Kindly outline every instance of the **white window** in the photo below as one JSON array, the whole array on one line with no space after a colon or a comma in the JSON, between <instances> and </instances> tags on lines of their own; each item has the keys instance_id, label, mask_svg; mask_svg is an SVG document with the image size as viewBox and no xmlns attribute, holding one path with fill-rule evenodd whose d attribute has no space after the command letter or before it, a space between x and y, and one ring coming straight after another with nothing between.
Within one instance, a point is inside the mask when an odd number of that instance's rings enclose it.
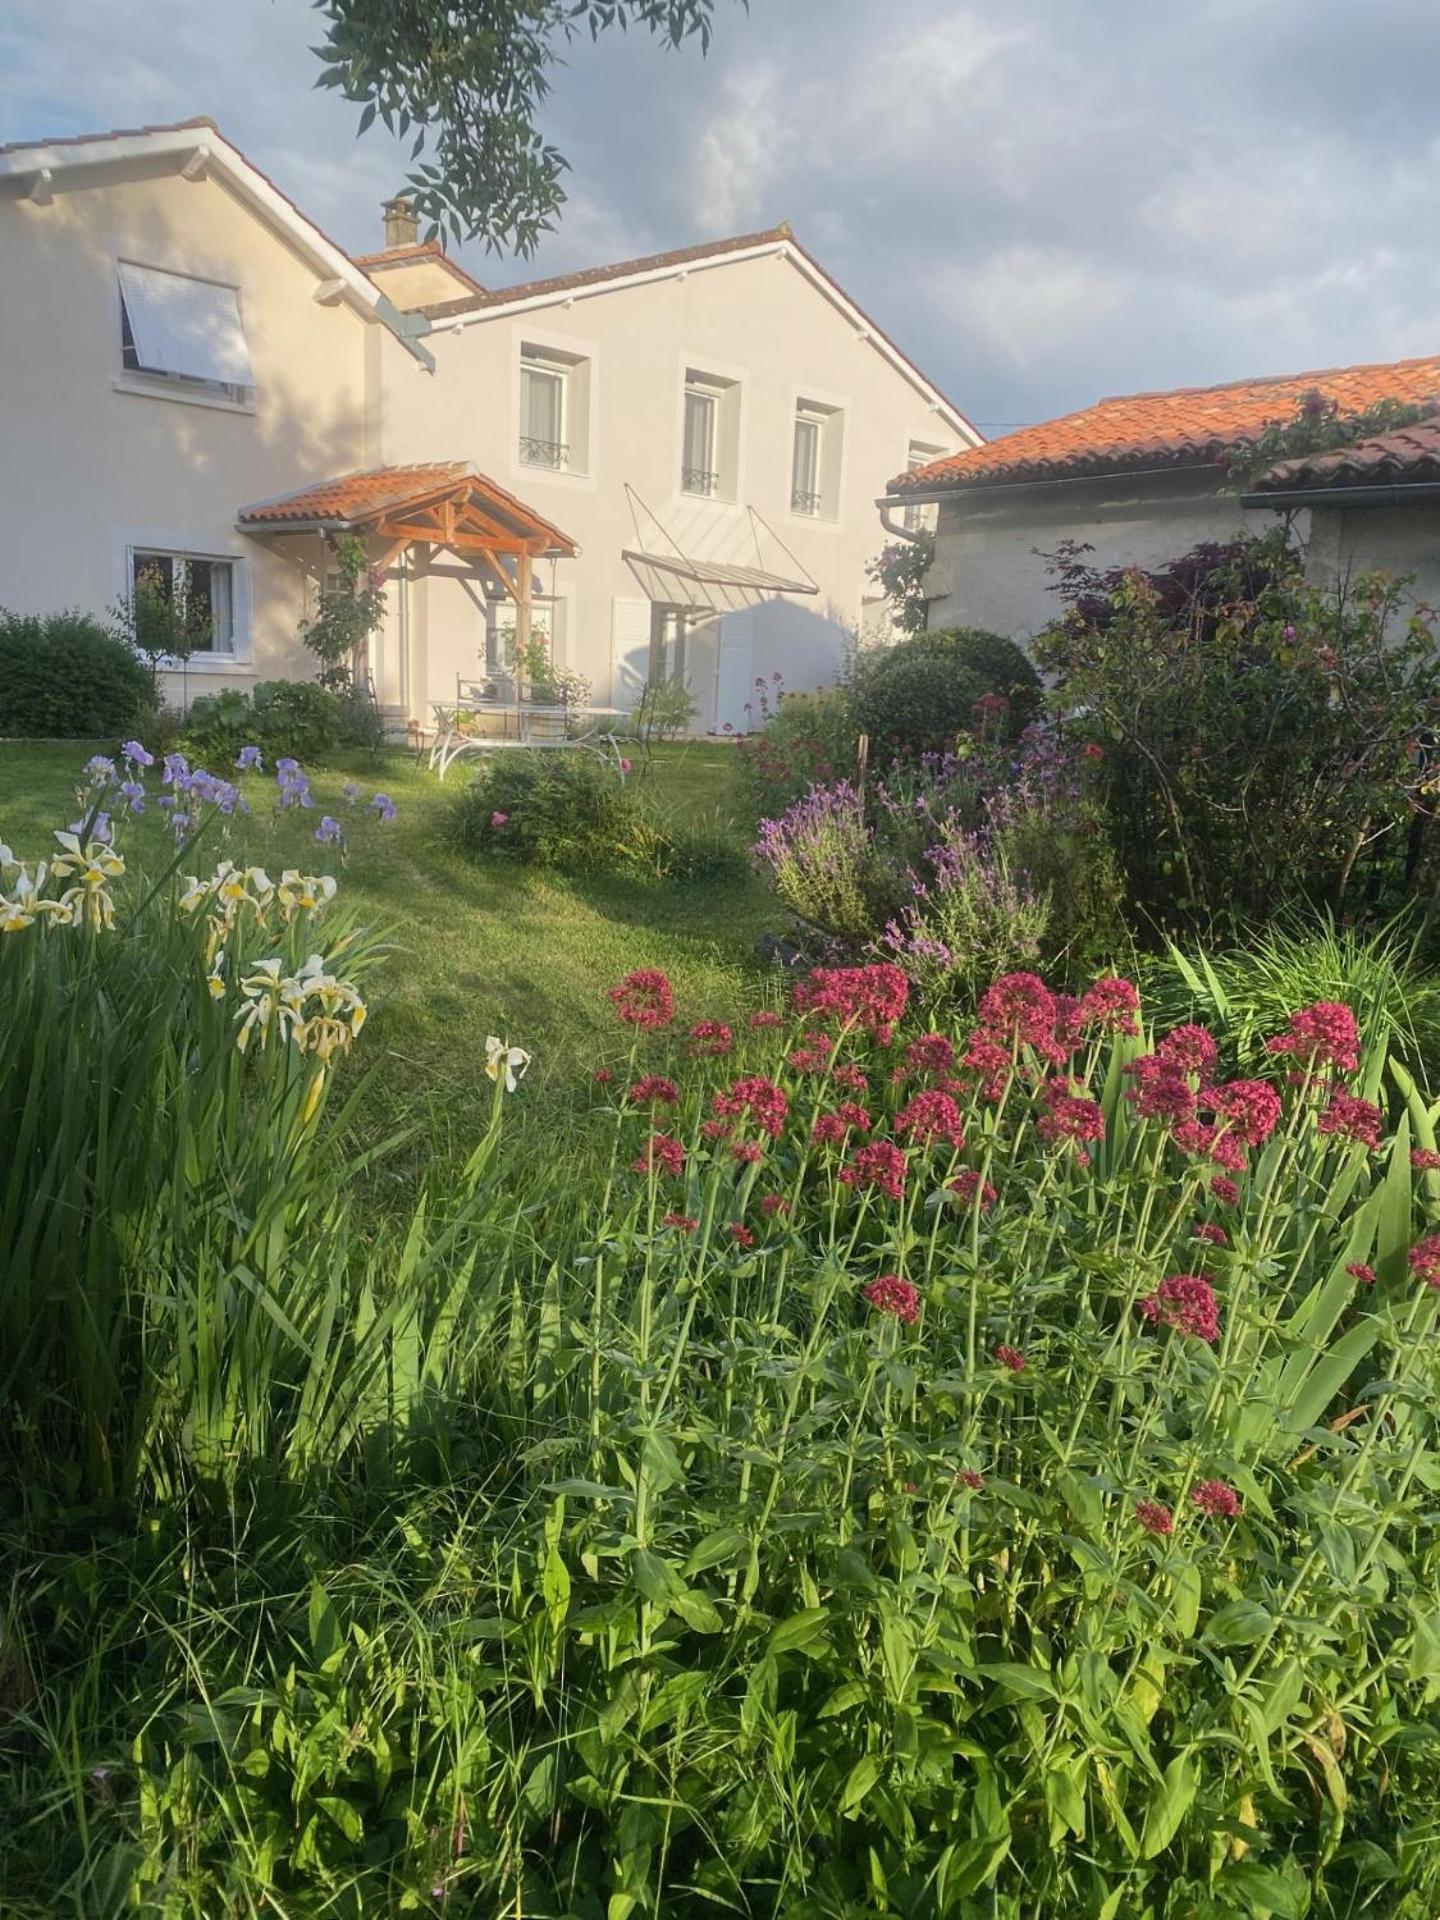
<instances>
[{"instance_id":1,"label":"white window","mask_svg":"<svg viewBox=\"0 0 1440 1920\"><path fill-rule=\"evenodd\" d=\"M122 365L128 375L206 392L241 405L249 401L255 379L241 319L238 291L233 287L123 261L118 264Z\"/></svg>"},{"instance_id":2,"label":"white window","mask_svg":"<svg viewBox=\"0 0 1440 1920\"><path fill-rule=\"evenodd\" d=\"M822 509L822 446L825 424L823 416L802 406L796 413L793 438L791 505L794 513L810 516L818 515Z\"/></svg>"},{"instance_id":3,"label":"white window","mask_svg":"<svg viewBox=\"0 0 1440 1920\"><path fill-rule=\"evenodd\" d=\"M517 654L517 608L512 600L507 598L488 602L483 664L486 676L514 677L520 665ZM537 642L543 647L552 666L559 671L566 667L565 603L562 599L536 596L532 599L531 620L532 642Z\"/></svg>"},{"instance_id":4,"label":"white window","mask_svg":"<svg viewBox=\"0 0 1440 1920\"><path fill-rule=\"evenodd\" d=\"M906 531L914 533L933 531L936 517L933 506L910 502L904 509L903 522ZM945 449L913 441L908 446L906 472L912 472L944 456Z\"/></svg>"},{"instance_id":5,"label":"white window","mask_svg":"<svg viewBox=\"0 0 1440 1920\"><path fill-rule=\"evenodd\" d=\"M562 470L569 465L569 447L567 441L568 373L558 365L545 363L527 354L522 355L519 456L526 464Z\"/></svg>"},{"instance_id":6,"label":"white window","mask_svg":"<svg viewBox=\"0 0 1440 1920\"><path fill-rule=\"evenodd\" d=\"M694 616L690 608L656 603L652 608L648 675L650 683L655 686L668 682L687 683L687 641Z\"/></svg>"},{"instance_id":7,"label":"white window","mask_svg":"<svg viewBox=\"0 0 1440 1920\"><path fill-rule=\"evenodd\" d=\"M177 639L187 644L192 656L234 658L236 654L236 562L223 558L141 549L131 550L130 583L138 627L144 619L143 606L147 601L156 608L156 618L173 620Z\"/></svg>"},{"instance_id":8,"label":"white window","mask_svg":"<svg viewBox=\"0 0 1440 1920\"><path fill-rule=\"evenodd\" d=\"M712 497L720 491L717 447L718 396L711 388L687 381L684 398L684 419L681 486L683 492Z\"/></svg>"}]
</instances>

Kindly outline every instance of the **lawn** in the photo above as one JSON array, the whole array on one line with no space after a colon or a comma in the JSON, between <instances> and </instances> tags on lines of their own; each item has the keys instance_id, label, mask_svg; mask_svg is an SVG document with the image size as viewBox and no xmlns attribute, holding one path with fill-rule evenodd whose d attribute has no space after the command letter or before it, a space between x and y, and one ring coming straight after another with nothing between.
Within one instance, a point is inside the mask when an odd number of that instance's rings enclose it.
<instances>
[{"instance_id":1,"label":"lawn","mask_svg":"<svg viewBox=\"0 0 1440 1920\"><path fill-rule=\"evenodd\" d=\"M777 924L776 908L757 877L686 886L605 876L570 878L538 873L498 860L478 863L447 843L445 810L468 776L462 764L443 784L409 753L391 751L376 762L364 753L314 772L315 811L275 817L273 782L251 776L245 783L253 816L234 825L225 853L239 862L337 872L346 896L393 933L394 948L363 1053L376 1084L363 1110L367 1134L422 1121L427 1152L467 1151L489 1110L490 1086L482 1074L485 1037L496 1032L534 1055L518 1109L526 1126L551 1135L564 1133L578 1087L619 1042L604 990L632 967L660 966L672 976L686 1010L697 1018L755 1000L765 989L753 952L757 937ZM0 747L0 838L22 855L43 853L50 834L76 816L76 779L92 745L26 745ZM665 818L727 823L741 844L748 834L731 746L694 742L659 748L649 769L636 776L655 810ZM310 838L321 813L347 814L340 790L348 779L390 792L400 812L392 826L358 818L344 864ZM149 867L164 835L160 820L151 814L122 828L121 844L145 849Z\"/></svg>"}]
</instances>

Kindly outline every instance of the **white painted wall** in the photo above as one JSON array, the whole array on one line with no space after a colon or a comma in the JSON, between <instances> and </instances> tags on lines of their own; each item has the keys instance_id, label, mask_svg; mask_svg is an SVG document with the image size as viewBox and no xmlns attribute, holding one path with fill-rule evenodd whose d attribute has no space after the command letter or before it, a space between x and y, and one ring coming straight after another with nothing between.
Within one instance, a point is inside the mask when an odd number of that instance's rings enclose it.
<instances>
[{"instance_id":1,"label":"white painted wall","mask_svg":"<svg viewBox=\"0 0 1440 1920\"><path fill-rule=\"evenodd\" d=\"M1104 568L1133 565L1154 569L1206 540L1224 541L1244 531L1264 532L1276 523L1272 511L1244 511L1236 495L1223 489L1214 469L973 489L940 501L935 564L927 578L933 626L974 626L1026 641L1053 621L1062 610L1043 557L1067 539L1090 544L1089 563Z\"/></svg>"},{"instance_id":2,"label":"white painted wall","mask_svg":"<svg viewBox=\"0 0 1440 1920\"><path fill-rule=\"evenodd\" d=\"M748 679L780 671L788 688L814 688L833 681L868 591L864 566L886 541L873 503L905 461L911 441L956 448L962 443L910 377L899 372L792 262L774 255L693 268L683 276L585 294L523 314L479 312L468 325L427 336L438 366L432 379L390 355L384 395L388 459L466 458L572 536L581 556L556 564L553 583L570 601L565 663L590 678L596 700L628 705L636 691L642 614L628 610L648 589L621 556L626 549L667 550L662 532L633 516L626 484L687 554L792 573L804 569L820 586L814 596L772 597L749 610L733 604L719 648L709 627L691 635L688 674L703 728L743 727L749 696L738 698L740 633L749 635ZM588 362L588 417L569 436L584 452L574 472L557 472L521 461L519 445L520 351L525 344ZM733 501L689 497L680 490L683 391L687 367L739 383ZM812 518L791 511L793 420L800 398L839 410L841 449L832 514ZM431 641L427 683L411 696L417 715L427 700L453 698L455 671L473 671L481 634L476 611L453 586L431 583L426 618ZM774 530L757 543L749 506ZM550 586L550 564L544 563L536 586ZM626 638L617 667L617 621Z\"/></svg>"},{"instance_id":3,"label":"white painted wall","mask_svg":"<svg viewBox=\"0 0 1440 1920\"><path fill-rule=\"evenodd\" d=\"M295 637L319 552L314 540L264 544L238 533L234 519L242 506L381 459L377 329L347 308L316 303L317 269L212 177L188 181L172 173L155 178L108 178L73 193L59 174L50 205L0 194L0 605L29 613L74 606L102 615L126 589L125 550L131 544L186 549L239 562L248 614L235 663L193 661L184 683L190 694L314 669ZM236 285L255 375L254 409L239 412L123 388L116 271L118 258Z\"/></svg>"}]
</instances>

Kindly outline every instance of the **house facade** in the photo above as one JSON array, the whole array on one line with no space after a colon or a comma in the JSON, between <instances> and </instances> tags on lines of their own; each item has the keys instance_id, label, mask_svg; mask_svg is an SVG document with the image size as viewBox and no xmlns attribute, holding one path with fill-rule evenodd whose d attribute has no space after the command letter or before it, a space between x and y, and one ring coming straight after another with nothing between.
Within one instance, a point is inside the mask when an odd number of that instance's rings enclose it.
<instances>
[{"instance_id":1,"label":"house facade","mask_svg":"<svg viewBox=\"0 0 1440 1920\"><path fill-rule=\"evenodd\" d=\"M936 515L934 563L925 581L933 625L975 625L1027 642L1061 611L1046 558L1065 542L1084 544L1094 566L1157 568L1200 543L1267 531L1280 511L1293 515L1316 579L1338 579L1351 570L1415 574L1414 595L1440 605L1440 549L1430 520L1436 508L1414 492L1426 473L1422 456L1401 437L1388 456L1410 475L1403 489L1385 469L1390 435L1371 456L1383 478L1376 491L1363 495L1343 455L1313 473L1307 463L1286 463L1242 494L1228 478L1225 461L1235 447L1292 418L1306 396L1318 392L1349 415L1387 400L1440 406L1440 356L1111 399L894 476L879 508L888 526L904 533L898 516L924 505Z\"/></svg>"},{"instance_id":2,"label":"house facade","mask_svg":"<svg viewBox=\"0 0 1440 1920\"><path fill-rule=\"evenodd\" d=\"M147 580L176 598L201 644L166 686L172 698L314 672L297 632L335 566L335 540L358 533L386 590L386 618L365 662L384 710L423 723L464 684L503 681L527 632L605 706L630 707L647 677L683 677L703 728L744 730L754 678L779 673L790 688L826 684L872 608L865 567L884 539L872 502L888 473L980 444L977 432L783 228L503 290L487 290L435 246L419 243L403 203L387 205L384 249L352 259L206 121L87 138L0 148L0 233L8 290L1 307L0 606L27 613L77 606L102 615Z\"/></svg>"}]
</instances>

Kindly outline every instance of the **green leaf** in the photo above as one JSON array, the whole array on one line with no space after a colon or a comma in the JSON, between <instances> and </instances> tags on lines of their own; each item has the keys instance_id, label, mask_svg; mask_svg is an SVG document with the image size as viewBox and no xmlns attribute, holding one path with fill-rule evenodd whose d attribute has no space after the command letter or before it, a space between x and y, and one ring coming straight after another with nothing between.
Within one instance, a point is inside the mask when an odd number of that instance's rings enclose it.
<instances>
[{"instance_id":1,"label":"green leaf","mask_svg":"<svg viewBox=\"0 0 1440 1920\"><path fill-rule=\"evenodd\" d=\"M1229 1904L1239 1903L1245 1912L1260 1920L1263 1915L1269 1920L1301 1920L1306 1910L1303 1891L1279 1872L1254 1861L1247 1860L1228 1867L1221 1876L1216 1889Z\"/></svg>"},{"instance_id":2,"label":"green leaf","mask_svg":"<svg viewBox=\"0 0 1440 1920\"><path fill-rule=\"evenodd\" d=\"M736 1527L721 1527L702 1538L691 1551L684 1564L684 1572L687 1578L718 1565L735 1562L749 1550L750 1537Z\"/></svg>"},{"instance_id":3,"label":"green leaf","mask_svg":"<svg viewBox=\"0 0 1440 1920\"><path fill-rule=\"evenodd\" d=\"M1255 1601L1241 1598L1224 1606L1207 1623L1203 1637L1214 1645L1235 1646L1253 1644L1263 1638L1273 1624L1273 1617L1267 1609Z\"/></svg>"},{"instance_id":4,"label":"green leaf","mask_svg":"<svg viewBox=\"0 0 1440 1920\"><path fill-rule=\"evenodd\" d=\"M1440 1675L1440 1611L1427 1614L1416 1614L1413 1621L1413 1638L1408 1667L1410 1680L1433 1679Z\"/></svg>"},{"instance_id":5,"label":"green leaf","mask_svg":"<svg viewBox=\"0 0 1440 1920\"><path fill-rule=\"evenodd\" d=\"M556 1751L552 1748L541 1756L527 1778L520 1797L520 1809L527 1827L532 1828L547 1818L553 1812L555 1804L557 1769Z\"/></svg>"},{"instance_id":6,"label":"green leaf","mask_svg":"<svg viewBox=\"0 0 1440 1920\"><path fill-rule=\"evenodd\" d=\"M666 1605L674 1593L681 1588L667 1564L651 1551L641 1548L631 1554L630 1573L632 1584L643 1597L658 1605Z\"/></svg>"},{"instance_id":7,"label":"green leaf","mask_svg":"<svg viewBox=\"0 0 1440 1920\"><path fill-rule=\"evenodd\" d=\"M704 1634L719 1633L723 1628L723 1620L711 1597L701 1589L693 1588L671 1593L668 1603L671 1611L695 1631Z\"/></svg>"},{"instance_id":8,"label":"green leaf","mask_svg":"<svg viewBox=\"0 0 1440 1920\"><path fill-rule=\"evenodd\" d=\"M338 1617L324 1589L318 1582L312 1583L309 1596L307 1625L310 1645L317 1664L322 1667L339 1649L342 1637Z\"/></svg>"},{"instance_id":9,"label":"green leaf","mask_svg":"<svg viewBox=\"0 0 1440 1920\"><path fill-rule=\"evenodd\" d=\"M829 1616L827 1608L817 1607L798 1612L780 1623L772 1631L767 1642L767 1654L772 1657L785 1652L809 1652L823 1643Z\"/></svg>"},{"instance_id":10,"label":"green leaf","mask_svg":"<svg viewBox=\"0 0 1440 1920\"><path fill-rule=\"evenodd\" d=\"M338 1796L317 1796L315 1803L344 1835L350 1842L358 1842L363 1838L364 1826L359 1810L348 1801Z\"/></svg>"},{"instance_id":11,"label":"green leaf","mask_svg":"<svg viewBox=\"0 0 1440 1920\"><path fill-rule=\"evenodd\" d=\"M1304 1691L1304 1673L1299 1660L1292 1656L1278 1670L1266 1694L1260 1713L1261 1722L1267 1734L1275 1734L1283 1727L1299 1703Z\"/></svg>"},{"instance_id":12,"label":"green leaf","mask_svg":"<svg viewBox=\"0 0 1440 1920\"><path fill-rule=\"evenodd\" d=\"M976 1671L1024 1699L1056 1699L1057 1687L1050 1675L1040 1668L1016 1662L981 1663Z\"/></svg>"},{"instance_id":13,"label":"green leaf","mask_svg":"<svg viewBox=\"0 0 1440 1920\"><path fill-rule=\"evenodd\" d=\"M842 1816L848 1815L861 1804L880 1777L883 1770L883 1763L880 1757L874 1754L864 1754L852 1767L841 1792L840 1809Z\"/></svg>"},{"instance_id":14,"label":"green leaf","mask_svg":"<svg viewBox=\"0 0 1440 1920\"><path fill-rule=\"evenodd\" d=\"M1151 1859L1168 1847L1175 1836L1195 1797L1198 1785L1198 1775L1189 1754L1179 1754L1171 1761L1165 1770L1161 1783L1153 1795L1148 1808L1141 1841L1141 1858Z\"/></svg>"},{"instance_id":15,"label":"green leaf","mask_svg":"<svg viewBox=\"0 0 1440 1920\"><path fill-rule=\"evenodd\" d=\"M684 1482L684 1470L674 1445L664 1433L650 1432L644 1436L641 1447L641 1463L652 1491L663 1491Z\"/></svg>"}]
</instances>

